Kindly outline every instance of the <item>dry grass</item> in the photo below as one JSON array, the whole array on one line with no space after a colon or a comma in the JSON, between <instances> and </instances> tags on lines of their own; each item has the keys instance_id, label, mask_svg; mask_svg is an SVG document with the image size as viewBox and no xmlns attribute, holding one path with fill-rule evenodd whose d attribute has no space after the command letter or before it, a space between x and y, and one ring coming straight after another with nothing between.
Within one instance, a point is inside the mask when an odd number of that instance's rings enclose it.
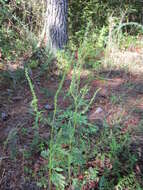
<instances>
[{"instance_id":1,"label":"dry grass","mask_svg":"<svg viewBox=\"0 0 143 190\"><path fill-rule=\"evenodd\" d=\"M142 54L140 53L128 51L123 51L117 50L119 51L115 50L117 51L112 51L107 59L105 59L107 64L107 61L111 63L110 65L114 68L119 69L125 69L129 71L130 72L136 74L134 73L140 74L138 73L143 73L143 52Z\"/></svg>"},{"instance_id":2,"label":"dry grass","mask_svg":"<svg viewBox=\"0 0 143 190\"><path fill-rule=\"evenodd\" d=\"M143 46L140 41L140 47L136 47L125 49L127 50L120 49L116 43L112 42L112 45L108 46L105 52L104 64L103 64L105 68L117 69L118 70L122 69L133 74L142 74L143 72Z\"/></svg>"}]
</instances>

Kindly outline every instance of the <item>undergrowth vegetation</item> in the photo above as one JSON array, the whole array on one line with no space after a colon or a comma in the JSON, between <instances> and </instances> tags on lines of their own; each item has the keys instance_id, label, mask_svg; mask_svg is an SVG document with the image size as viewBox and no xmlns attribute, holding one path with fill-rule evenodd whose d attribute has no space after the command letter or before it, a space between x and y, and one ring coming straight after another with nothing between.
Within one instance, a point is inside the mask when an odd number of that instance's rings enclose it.
<instances>
[{"instance_id":1,"label":"undergrowth vegetation","mask_svg":"<svg viewBox=\"0 0 143 190\"><path fill-rule=\"evenodd\" d=\"M130 129L126 130L126 126L122 119L124 120L123 111L109 123L105 117L92 121L88 118L92 107L96 101L100 101L98 95L102 89L100 87L93 90L91 84L93 80L100 79L102 84L110 79L100 76L100 73L108 70L110 76L112 70L123 69L127 73L133 66L134 72L136 58L128 60L131 65L124 64L124 58L122 53L136 52L143 48L142 38L143 30L142 26L135 21L142 21L138 13L141 8L137 2L129 3L130 1L121 2L103 1L93 3L92 1L70 1L69 6L69 42L65 50L57 52L56 59L52 54L48 48L41 42L42 36L42 30L41 29L44 25L45 1L37 1L11 0L10 2L6 0L0 0L0 87L2 86L4 90L8 88L7 93L11 103L11 97L15 95L18 89L22 89L22 94L26 93L26 101L22 98L22 103L31 100L26 104L29 110L25 113L32 118L25 124L23 120L19 122L9 133L3 144L4 153L10 151L10 158L16 163L20 156L22 157L22 168L25 181L34 181L40 190L48 189L49 190L143 190L143 173L138 169L139 159L139 150L133 150L134 143L133 138L134 130ZM104 94L101 98L106 98L114 106L122 104L122 95L117 95L113 93L111 96ZM46 110L39 103L41 94L45 94L47 103ZM57 83L52 89L44 88L45 80L49 84L52 80ZM48 135L43 139L41 132L43 125L48 131ZM26 138L27 143L23 141L19 151L18 144L22 138ZM69 103L65 106L60 104L63 100ZM53 106L52 108L49 106L51 97ZM128 82L128 88L134 88ZM84 71L88 71L86 76L84 76ZM108 14L104 14L108 7ZM27 91L31 92L30 97ZM40 161L35 165L36 160ZM68 86L65 85L68 80ZM141 58L138 62L142 62ZM118 13L122 10L121 14Z\"/></svg>"},{"instance_id":2,"label":"undergrowth vegetation","mask_svg":"<svg viewBox=\"0 0 143 190\"><path fill-rule=\"evenodd\" d=\"M89 87L86 85L81 88L80 85L82 65L84 57L80 54L78 54L79 60L73 66L73 72L70 85L64 98L71 102L67 108L63 110L62 108L58 106L58 98L63 86L66 74L69 72L70 64L67 59L68 66L64 73L54 98L54 110L52 115L48 119L48 124L50 128L50 135L46 142L46 144L40 152L43 162L38 170L34 175L37 180L38 187L52 189L54 188L63 190L69 187L73 189L95 189L104 190L113 189L122 190L127 188L140 190L141 187L135 174L135 168L137 161L137 154L133 153L131 147L132 140L131 139L131 133L129 132L123 133L124 126L115 123L112 127L107 124L105 119L101 125L91 123L88 119L87 114L96 96L100 89L96 90L91 99L86 98L89 92ZM35 129L37 132L38 121L42 122L43 117L40 121L39 114L37 107L37 100L34 92L34 88L26 70L26 75L31 91L33 98L32 105L35 112ZM38 140L37 135L33 140Z\"/></svg>"}]
</instances>

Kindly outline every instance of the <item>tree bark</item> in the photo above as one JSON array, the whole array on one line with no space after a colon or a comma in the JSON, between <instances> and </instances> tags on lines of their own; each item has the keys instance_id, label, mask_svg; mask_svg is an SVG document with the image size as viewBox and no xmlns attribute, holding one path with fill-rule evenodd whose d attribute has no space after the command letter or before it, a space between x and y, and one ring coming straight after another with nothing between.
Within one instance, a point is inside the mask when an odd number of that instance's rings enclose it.
<instances>
[{"instance_id":1,"label":"tree bark","mask_svg":"<svg viewBox=\"0 0 143 190\"><path fill-rule=\"evenodd\" d=\"M68 0L46 0L47 5L46 16L46 33L45 38L47 46L55 53L58 49L63 49L67 42L67 23L68 5Z\"/></svg>"}]
</instances>

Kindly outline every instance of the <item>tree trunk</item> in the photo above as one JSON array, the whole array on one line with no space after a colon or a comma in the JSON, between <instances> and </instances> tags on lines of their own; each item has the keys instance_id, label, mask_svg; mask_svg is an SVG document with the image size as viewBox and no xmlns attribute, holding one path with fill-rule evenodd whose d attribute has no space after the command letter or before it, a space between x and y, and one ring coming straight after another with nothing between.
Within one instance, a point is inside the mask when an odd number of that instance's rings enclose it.
<instances>
[{"instance_id":1,"label":"tree trunk","mask_svg":"<svg viewBox=\"0 0 143 190\"><path fill-rule=\"evenodd\" d=\"M67 42L67 24L68 0L46 0L47 4L46 17L46 33L45 38L47 46L51 49L54 54L58 49L63 49Z\"/></svg>"}]
</instances>

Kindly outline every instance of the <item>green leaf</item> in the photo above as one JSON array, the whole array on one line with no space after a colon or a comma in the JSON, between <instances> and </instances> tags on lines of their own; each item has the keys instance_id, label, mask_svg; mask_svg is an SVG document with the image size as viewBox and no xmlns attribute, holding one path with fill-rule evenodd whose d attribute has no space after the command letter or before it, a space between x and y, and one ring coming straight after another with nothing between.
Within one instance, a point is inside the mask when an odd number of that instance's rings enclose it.
<instances>
[{"instance_id":1,"label":"green leaf","mask_svg":"<svg viewBox=\"0 0 143 190\"><path fill-rule=\"evenodd\" d=\"M58 172L62 172L64 170L61 168L56 167L56 168L53 169Z\"/></svg>"},{"instance_id":2,"label":"green leaf","mask_svg":"<svg viewBox=\"0 0 143 190\"><path fill-rule=\"evenodd\" d=\"M41 152L41 156L46 159L47 159L49 155L49 151L45 150Z\"/></svg>"}]
</instances>

